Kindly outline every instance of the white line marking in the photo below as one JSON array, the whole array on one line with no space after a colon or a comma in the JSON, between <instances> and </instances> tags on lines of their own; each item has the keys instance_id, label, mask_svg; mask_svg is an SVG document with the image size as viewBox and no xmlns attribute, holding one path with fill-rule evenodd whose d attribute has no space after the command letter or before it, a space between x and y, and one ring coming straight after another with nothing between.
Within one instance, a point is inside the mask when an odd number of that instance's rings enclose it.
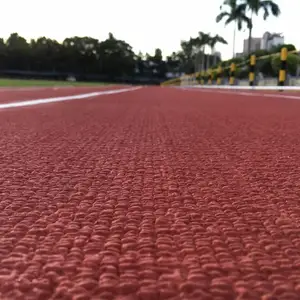
<instances>
[{"instance_id":1,"label":"white line marking","mask_svg":"<svg viewBox=\"0 0 300 300\"><path fill-rule=\"evenodd\" d=\"M100 89L102 88L101 85L97 86L98 85L93 86L89 86L81 85L83 86L65 85L59 85L55 86L45 86L21 87L0 87L0 92L22 92L33 91L50 90L67 89L86 88ZM105 85L103 87L112 87L115 85Z\"/></svg>"},{"instance_id":2,"label":"white line marking","mask_svg":"<svg viewBox=\"0 0 300 300\"><path fill-rule=\"evenodd\" d=\"M218 89L225 90L223 89L230 90L257 90L261 91L272 90L276 91L283 90L289 90L300 91L300 86L253 86L245 85L241 86L237 85L232 86L228 85L182 85L182 87L202 89L209 89L213 90Z\"/></svg>"},{"instance_id":3,"label":"white line marking","mask_svg":"<svg viewBox=\"0 0 300 300\"><path fill-rule=\"evenodd\" d=\"M212 90L214 89L208 90L210 89L199 89L189 88L183 87L185 88L178 88L180 89L188 91L196 91L210 93L229 94L234 95L238 95L256 97L261 97L278 98L293 99L300 100L300 96L295 96L283 94L273 94L257 93L245 92L231 91L218 89Z\"/></svg>"},{"instance_id":4,"label":"white line marking","mask_svg":"<svg viewBox=\"0 0 300 300\"><path fill-rule=\"evenodd\" d=\"M114 90L109 90L90 93L75 95L70 96L56 97L39 99L31 100L16 102L0 104L0 109L29 106L37 105L41 104L57 102L74 100L81 99L89 98L98 96L114 94L123 93L137 90L141 88L142 87L133 87L135 88L130 88Z\"/></svg>"}]
</instances>

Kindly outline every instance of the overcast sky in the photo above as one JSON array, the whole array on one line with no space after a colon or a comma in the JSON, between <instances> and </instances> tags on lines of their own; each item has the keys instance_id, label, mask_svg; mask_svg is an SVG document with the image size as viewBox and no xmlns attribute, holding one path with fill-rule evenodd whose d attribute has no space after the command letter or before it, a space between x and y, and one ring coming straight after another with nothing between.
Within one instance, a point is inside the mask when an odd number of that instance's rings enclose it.
<instances>
[{"instance_id":1,"label":"overcast sky","mask_svg":"<svg viewBox=\"0 0 300 300\"><path fill-rule=\"evenodd\" d=\"M229 58L232 54L233 26L224 27L224 24L215 24L215 18L219 11L219 7L223 0L212 0L208 1L200 0L147 0L53 0L49 1L35 0L10 0L1 2L0 36L6 38L14 31L28 39L44 36L62 41L65 37L78 36L89 36L103 40L112 32L117 38L125 40L131 44L136 52L140 51L152 54L157 47L162 49L164 55L169 55L172 51L180 49L180 41L197 35L198 31L208 32L221 35L229 42L227 46L218 46L217 50L222 52L223 58ZM300 0L276 0L283 12L279 18L270 17L267 21L263 21L261 17L255 19L254 36L259 38L265 31L282 32L285 37L285 42L294 44L300 48L300 40L297 26L299 22ZM243 39L247 37L248 32L241 32L237 34L236 49L239 53L242 49Z\"/></svg>"}]
</instances>

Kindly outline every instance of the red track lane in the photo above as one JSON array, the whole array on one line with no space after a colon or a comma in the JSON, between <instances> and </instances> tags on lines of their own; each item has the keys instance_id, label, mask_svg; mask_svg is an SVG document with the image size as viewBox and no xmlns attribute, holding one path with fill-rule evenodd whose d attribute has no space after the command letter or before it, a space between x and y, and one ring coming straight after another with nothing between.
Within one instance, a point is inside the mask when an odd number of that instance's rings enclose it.
<instances>
[{"instance_id":1,"label":"red track lane","mask_svg":"<svg viewBox=\"0 0 300 300\"><path fill-rule=\"evenodd\" d=\"M0 160L0 299L73 299L77 300L94 299L140 300L179 299L229 300L236 299L300 299L300 217L299 198L300 176L300 101L193 92L153 87L122 94L102 96L100 100L64 102L1 111Z\"/></svg>"},{"instance_id":2,"label":"red track lane","mask_svg":"<svg viewBox=\"0 0 300 300\"><path fill-rule=\"evenodd\" d=\"M29 100L33 100L43 98L69 96L106 90L111 90L124 88L127 86L117 85L110 85L112 86L86 87L79 87L45 88L37 88L36 90L32 89L22 89L0 90L0 103L6 103L22 101Z\"/></svg>"}]
</instances>

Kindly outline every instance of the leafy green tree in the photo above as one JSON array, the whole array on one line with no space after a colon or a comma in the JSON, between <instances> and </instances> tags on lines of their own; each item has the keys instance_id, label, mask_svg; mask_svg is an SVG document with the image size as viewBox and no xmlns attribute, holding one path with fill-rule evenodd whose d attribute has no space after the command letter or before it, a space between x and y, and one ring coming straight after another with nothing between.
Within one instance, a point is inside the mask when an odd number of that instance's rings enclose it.
<instances>
[{"instance_id":1,"label":"leafy green tree","mask_svg":"<svg viewBox=\"0 0 300 300\"><path fill-rule=\"evenodd\" d=\"M61 53L62 47L57 41L49 39L45 37L41 37L36 40L31 40L30 45L30 69L37 71L55 71L59 70L59 64L60 62L59 57Z\"/></svg>"},{"instance_id":2,"label":"leafy green tree","mask_svg":"<svg viewBox=\"0 0 300 300\"><path fill-rule=\"evenodd\" d=\"M1 37L0 39L0 69L4 69L6 66L7 56L6 45L3 39Z\"/></svg>"},{"instance_id":3,"label":"leafy green tree","mask_svg":"<svg viewBox=\"0 0 300 300\"><path fill-rule=\"evenodd\" d=\"M61 49L62 59L63 57L63 62L67 65L71 66L68 71L77 72L85 74L90 73L95 73L101 69L101 59L99 53L100 44L98 40L88 37L71 37L73 38L68 38L64 40L63 45L63 49Z\"/></svg>"},{"instance_id":4,"label":"leafy green tree","mask_svg":"<svg viewBox=\"0 0 300 300\"><path fill-rule=\"evenodd\" d=\"M287 57L287 72L292 75L296 75L297 69L300 65L300 59L299 55L295 54L289 53ZM281 59L279 54L272 57L272 61L271 61L273 69L275 73L275 74L279 74L279 72L281 64Z\"/></svg>"},{"instance_id":5,"label":"leafy green tree","mask_svg":"<svg viewBox=\"0 0 300 300\"><path fill-rule=\"evenodd\" d=\"M275 47L273 47L270 51L270 53L278 53L282 51L280 50L284 47L286 47L288 51L292 51L296 50L296 47L292 44L282 44L284 45L279 45Z\"/></svg>"},{"instance_id":6,"label":"leafy green tree","mask_svg":"<svg viewBox=\"0 0 300 300\"><path fill-rule=\"evenodd\" d=\"M166 61L166 63L167 71L173 73L181 73L182 69L182 62L180 57L180 53L173 52L171 55L167 56Z\"/></svg>"},{"instance_id":7,"label":"leafy green tree","mask_svg":"<svg viewBox=\"0 0 300 300\"><path fill-rule=\"evenodd\" d=\"M135 72L140 76L145 76L145 66L144 57L142 53L143 52L139 52L137 56L136 57L136 70Z\"/></svg>"},{"instance_id":8,"label":"leafy green tree","mask_svg":"<svg viewBox=\"0 0 300 300\"><path fill-rule=\"evenodd\" d=\"M163 59L162 53L161 49L157 48L155 51L154 56L152 56L149 54L146 55L146 58L148 73L149 76L157 78L164 78L167 71L167 67L165 62Z\"/></svg>"},{"instance_id":9,"label":"leafy green tree","mask_svg":"<svg viewBox=\"0 0 300 300\"><path fill-rule=\"evenodd\" d=\"M29 45L25 39L17 34L18 33L12 33L6 42L6 48L7 54L9 54L7 57L7 68L10 69L17 69L26 70L30 69L30 64L28 60L30 49Z\"/></svg>"},{"instance_id":10,"label":"leafy green tree","mask_svg":"<svg viewBox=\"0 0 300 300\"><path fill-rule=\"evenodd\" d=\"M157 71L157 74L159 78L164 78L167 71L167 69L165 61L164 62L163 57L161 49L157 48L153 57L152 56L152 60L154 64Z\"/></svg>"},{"instance_id":11,"label":"leafy green tree","mask_svg":"<svg viewBox=\"0 0 300 300\"><path fill-rule=\"evenodd\" d=\"M191 37L190 40L186 41L181 41L181 49L179 53L179 56L182 63L182 68L183 72L188 73L186 74L192 73L196 70L195 69L193 58L193 40Z\"/></svg>"},{"instance_id":12,"label":"leafy green tree","mask_svg":"<svg viewBox=\"0 0 300 300\"><path fill-rule=\"evenodd\" d=\"M102 59L102 72L110 77L115 77L129 75L133 75L135 72L135 66L136 64L135 59L135 55L132 48L129 44L122 40L116 39L110 32L109 38L99 44L99 54Z\"/></svg>"}]
</instances>

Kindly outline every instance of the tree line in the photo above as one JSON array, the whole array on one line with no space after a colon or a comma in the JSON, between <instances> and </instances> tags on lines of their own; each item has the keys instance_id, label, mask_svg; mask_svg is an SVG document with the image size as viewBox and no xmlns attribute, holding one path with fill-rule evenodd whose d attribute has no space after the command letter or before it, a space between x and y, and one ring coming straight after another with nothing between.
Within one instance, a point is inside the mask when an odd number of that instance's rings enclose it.
<instances>
[{"instance_id":1,"label":"tree line","mask_svg":"<svg viewBox=\"0 0 300 300\"><path fill-rule=\"evenodd\" d=\"M107 39L103 41L90 37L69 37L60 43L50 38L44 37L28 41L16 33L11 34L7 40L0 39L0 75L13 76L47 77L54 79L64 79L68 76L74 76L80 80L135 81L149 83L158 83L169 78L192 73L210 68L214 68L220 64L224 67L228 67L231 62L241 63L246 61L249 57L250 52L243 57L221 62L220 56L215 53L215 49L218 43L227 44L227 42L223 37L200 31L197 36L181 41L180 48L164 58L161 49L157 48L152 54L146 53L135 53L131 45L125 41L119 39L110 33ZM265 19L272 14L276 16L280 15L280 9L277 4L269 0L224 0L219 13L216 18L216 22L225 21L225 25L235 23L234 29L240 30L246 26L249 31L249 38L252 34L253 24L253 16L263 10ZM263 60L262 72L268 75L272 75L277 71L278 59ZM271 49L271 51L259 51L255 53L259 56L278 51L278 49ZM297 59L289 56L289 61L293 62ZM289 49L294 49L294 45L289 45ZM238 73L243 74L243 67Z\"/></svg>"},{"instance_id":2,"label":"tree line","mask_svg":"<svg viewBox=\"0 0 300 300\"><path fill-rule=\"evenodd\" d=\"M197 47L202 47L204 52L205 46L209 46L212 51L218 42L227 43L223 38L217 35L215 36L201 32L198 37L192 38L186 41L181 41L181 46L179 50L172 53L164 59L161 49L157 48L153 54L145 53L135 53L131 45L125 41L116 38L111 32L106 40L100 41L91 37L73 37L67 38L61 43L49 38L43 37L36 39L27 40L16 33L12 33L7 40L0 39L0 73L8 75L37 76L59 77L74 76L84 80L102 79L122 81L128 79L129 81L135 79L161 82L168 77L180 76L180 74L193 72L196 70L195 61L195 51ZM205 59L212 64L220 61L221 59L205 53Z\"/></svg>"}]
</instances>

